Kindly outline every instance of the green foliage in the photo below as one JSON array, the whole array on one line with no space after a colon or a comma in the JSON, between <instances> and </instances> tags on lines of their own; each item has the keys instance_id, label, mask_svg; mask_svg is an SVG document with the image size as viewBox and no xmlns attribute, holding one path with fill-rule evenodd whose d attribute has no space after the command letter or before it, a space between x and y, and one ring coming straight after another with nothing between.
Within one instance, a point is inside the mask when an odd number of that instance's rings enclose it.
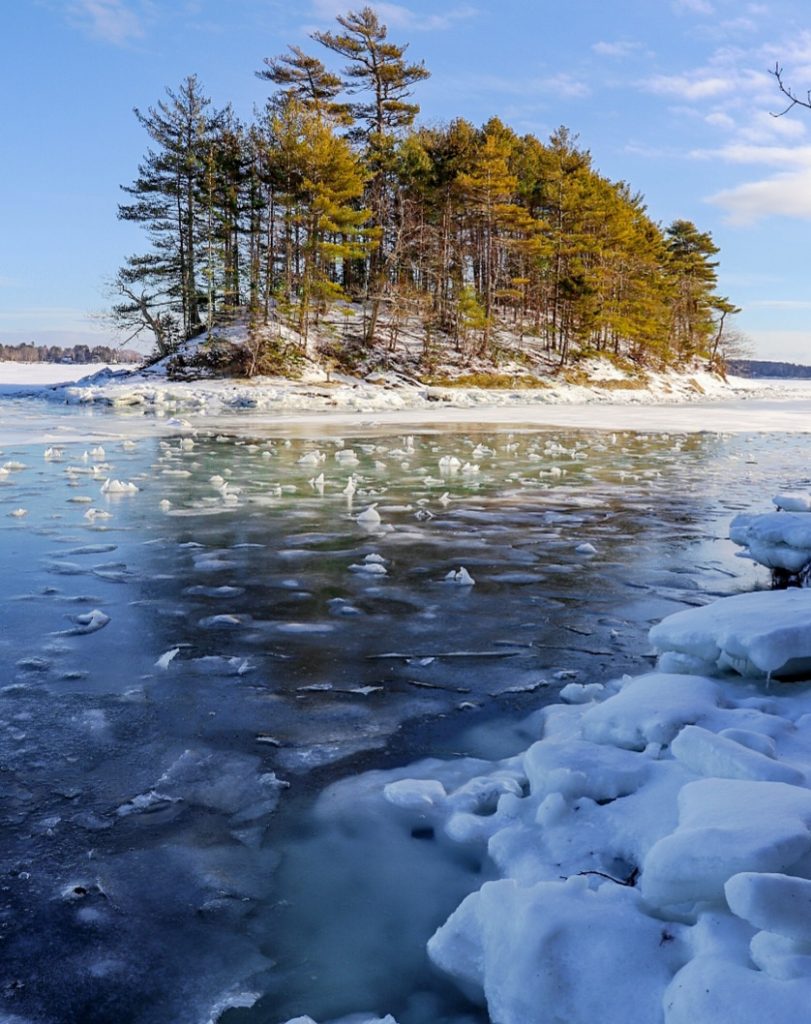
<instances>
[{"instance_id":1,"label":"green foliage","mask_svg":"<svg viewBox=\"0 0 811 1024\"><path fill-rule=\"evenodd\" d=\"M395 351L404 336L421 332L423 365L440 365L443 347L452 342L465 359L498 360L504 334L520 340L529 355L566 368L586 351L637 367L679 364L696 357L722 366L736 306L716 292L718 251L710 235L683 219L664 229L649 218L642 196L600 174L574 134L562 126L545 142L492 118L479 128L460 118L442 126L414 126L419 109L411 93L429 73L421 62L406 59L407 45L393 42L378 13L368 6L338 17L336 30L312 35L336 68L296 46L266 61L258 76L277 89L252 124L242 124L229 108L214 111L194 75L139 118L151 143L119 215L144 227L149 251L130 258L117 276L113 317L129 337L148 329L159 353L172 353L181 341L241 315L258 325L294 328L303 355L331 307L345 299L362 303L364 356L356 351L362 330L335 350L336 365L369 364L373 350ZM237 365L240 358L225 351L208 357L218 365Z\"/></svg>"}]
</instances>

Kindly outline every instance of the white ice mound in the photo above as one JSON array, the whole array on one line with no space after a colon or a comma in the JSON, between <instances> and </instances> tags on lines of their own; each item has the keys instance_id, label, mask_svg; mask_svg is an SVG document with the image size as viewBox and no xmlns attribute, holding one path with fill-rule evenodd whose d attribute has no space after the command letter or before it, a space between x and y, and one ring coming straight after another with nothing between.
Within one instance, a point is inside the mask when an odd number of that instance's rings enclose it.
<instances>
[{"instance_id":1,"label":"white ice mound","mask_svg":"<svg viewBox=\"0 0 811 1024\"><path fill-rule=\"evenodd\" d=\"M643 751L651 742L667 746L686 724L697 722L710 715L717 706L720 692L717 684L707 678L661 673L652 673L628 680L618 693L584 712L581 721L582 736L593 743L613 745L631 750Z\"/></svg>"},{"instance_id":2,"label":"white ice mound","mask_svg":"<svg viewBox=\"0 0 811 1024\"><path fill-rule=\"evenodd\" d=\"M130 481L123 481L109 478L106 479L101 488L101 493L108 494L133 494L139 491L137 485Z\"/></svg>"},{"instance_id":3,"label":"white ice mound","mask_svg":"<svg viewBox=\"0 0 811 1024\"><path fill-rule=\"evenodd\" d=\"M465 567L461 567L457 570L452 570L446 574L444 578L445 582L467 587L475 585L475 581L468 571Z\"/></svg>"},{"instance_id":4,"label":"white ice mound","mask_svg":"<svg viewBox=\"0 0 811 1024\"><path fill-rule=\"evenodd\" d=\"M795 588L790 590L747 593L721 599L709 605L689 609L669 616L650 629L649 638L660 655L659 668L664 672L677 671L710 675L719 670L731 669L743 676L753 678L777 676L789 678L811 673L811 590Z\"/></svg>"},{"instance_id":5,"label":"white ice mound","mask_svg":"<svg viewBox=\"0 0 811 1024\"><path fill-rule=\"evenodd\" d=\"M377 503L369 506L356 516L356 522L362 526L371 527L377 526L381 521L381 517L377 510Z\"/></svg>"},{"instance_id":6,"label":"white ice mound","mask_svg":"<svg viewBox=\"0 0 811 1024\"><path fill-rule=\"evenodd\" d=\"M783 1023L800 1020L811 1002L811 977L792 980L777 980L762 971L753 970L720 956L693 959L678 973L664 995L664 1003L667 1008L665 1024L745 1024Z\"/></svg>"},{"instance_id":7,"label":"white ice mound","mask_svg":"<svg viewBox=\"0 0 811 1024\"><path fill-rule=\"evenodd\" d=\"M704 900L717 901L723 897L725 884L732 876L741 872L782 872L794 865L811 850L811 791L784 783L708 778L686 784L678 794L679 824L677 829L654 844L644 860L641 881L642 894L652 906L664 907Z\"/></svg>"},{"instance_id":8,"label":"white ice mound","mask_svg":"<svg viewBox=\"0 0 811 1024\"><path fill-rule=\"evenodd\" d=\"M784 492L773 497L772 502L777 508L785 511L798 512L811 512L811 494L800 492Z\"/></svg>"},{"instance_id":9,"label":"white ice mound","mask_svg":"<svg viewBox=\"0 0 811 1024\"><path fill-rule=\"evenodd\" d=\"M501 1024L550 1024L555 1020L571 1024L594 1024L601 1021L646 1024L661 1020L661 997L674 969L673 943L662 943L662 923L644 914L638 892L625 886L606 885L592 892L585 877L564 882L542 882L525 889L511 879L488 883L466 899L427 944L432 962L452 976L469 996L479 1002L486 1001L490 1019Z\"/></svg>"},{"instance_id":10,"label":"white ice mound","mask_svg":"<svg viewBox=\"0 0 811 1024\"><path fill-rule=\"evenodd\" d=\"M730 537L733 542L746 549L755 561L769 568L780 569L795 573L800 571L811 562L811 515L804 511L782 511L758 515L744 514L735 517L730 524Z\"/></svg>"},{"instance_id":11,"label":"white ice mound","mask_svg":"<svg viewBox=\"0 0 811 1024\"><path fill-rule=\"evenodd\" d=\"M811 943L811 880L775 873L755 873L745 872L734 876L725 884L725 893L728 904L733 913L756 927L802 943Z\"/></svg>"}]
</instances>

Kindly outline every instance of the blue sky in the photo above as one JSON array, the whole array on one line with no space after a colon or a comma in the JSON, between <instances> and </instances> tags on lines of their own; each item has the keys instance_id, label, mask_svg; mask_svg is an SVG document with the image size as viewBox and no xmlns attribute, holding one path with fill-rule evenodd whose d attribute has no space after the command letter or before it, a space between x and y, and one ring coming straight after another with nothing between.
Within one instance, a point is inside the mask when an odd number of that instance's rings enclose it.
<instances>
[{"instance_id":1,"label":"blue sky","mask_svg":"<svg viewBox=\"0 0 811 1024\"><path fill-rule=\"evenodd\" d=\"M811 239L811 110L774 118L782 104L770 71L779 60L789 81L803 94L811 85L811 10L807 0L569 0L565 6L558 0L412 0L374 5L396 42L410 41L410 55L425 61L433 76L416 90L423 122L442 122L461 115L479 124L496 114L517 129L544 138L561 123L578 133L600 171L641 191L655 220L690 219L711 233L721 248L720 290L744 308L738 324L755 341L757 356L811 362L811 293L806 266ZM147 141L131 110L148 107L190 73L197 73L216 106L230 101L245 118L267 96L267 84L253 76L265 57L282 53L291 42L318 51L307 35L357 4L324 0L15 0L13 24L7 8L0 82L3 147L0 162L0 340L69 343L107 336L88 316L106 305L105 284L126 255L143 247L138 230L115 219L121 184L131 182Z\"/></svg>"}]
</instances>

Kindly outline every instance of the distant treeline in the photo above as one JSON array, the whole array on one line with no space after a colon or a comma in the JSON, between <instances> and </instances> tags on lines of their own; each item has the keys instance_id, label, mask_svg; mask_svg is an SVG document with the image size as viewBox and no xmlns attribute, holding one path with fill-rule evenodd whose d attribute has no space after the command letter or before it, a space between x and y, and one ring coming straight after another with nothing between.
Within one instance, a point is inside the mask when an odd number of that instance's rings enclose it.
<instances>
[{"instance_id":1,"label":"distant treeline","mask_svg":"<svg viewBox=\"0 0 811 1024\"><path fill-rule=\"evenodd\" d=\"M81 344L70 347L50 346L38 346L31 343L22 343L15 345L0 344L0 361L6 361L22 363L50 363L85 364L106 363L111 364L124 363L128 364L142 362L143 356L132 350L123 350L103 345L91 347Z\"/></svg>"},{"instance_id":2,"label":"distant treeline","mask_svg":"<svg viewBox=\"0 0 811 1024\"><path fill-rule=\"evenodd\" d=\"M412 91L430 72L406 56L406 45L395 44L371 7L337 17L337 31L312 34L321 53L339 61L333 68L296 46L267 60L258 74L274 89L267 103L248 124L229 107L214 109L194 75L137 116L150 141L118 216L143 227L149 245L120 268L116 282L120 299L113 312L119 330L132 337L147 329L161 353L237 315L259 325L282 318L298 331L302 350L310 329L338 299L364 304L363 332L349 341L370 348L398 335L397 323L418 322L427 345L444 341L470 357L498 358L500 331L535 343L564 365L584 353L605 352L644 364L682 364L695 356L722 360L727 318L739 310L717 291L717 248L710 235L683 218L664 226L649 218L643 198L626 181L612 181L594 169L591 156L564 127L545 141L516 131L494 116L480 127L458 117L444 125L417 126Z\"/></svg>"},{"instance_id":3,"label":"distant treeline","mask_svg":"<svg viewBox=\"0 0 811 1024\"><path fill-rule=\"evenodd\" d=\"M768 377L806 379L811 378L811 366L786 362L758 360L744 360L730 359L727 364L728 373L745 377Z\"/></svg>"}]
</instances>

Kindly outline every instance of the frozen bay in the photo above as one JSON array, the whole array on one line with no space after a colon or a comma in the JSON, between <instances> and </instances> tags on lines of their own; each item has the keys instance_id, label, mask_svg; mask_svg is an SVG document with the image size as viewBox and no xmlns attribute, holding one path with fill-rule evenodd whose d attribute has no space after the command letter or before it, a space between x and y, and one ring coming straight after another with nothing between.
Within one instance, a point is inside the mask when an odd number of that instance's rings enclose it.
<instances>
[{"instance_id":1,"label":"frozen bay","mask_svg":"<svg viewBox=\"0 0 811 1024\"><path fill-rule=\"evenodd\" d=\"M361 865L308 811L313 795L338 776L434 756L489 756L519 748L513 724L571 682L592 683L649 668L647 627L666 614L766 584L766 573L735 557L727 523L780 489L809 487L804 438L790 433L609 433L567 430L397 431L354 424L341 441L326 426L255 430L252 418L206 427L17 404L41 440L25 444L19 418L4 421L1 489L4 839L4 1009L26 1021L205 1021L213 1006L259 998L254 1008L228 1011L223 1020L277 1022L304 1010L322 1019L373 1005L397 1014L400 1024L483 1017L435 980L421 950L430 935L481 878L482 864L436 865L425 837L415 836L410 873L380 831L369 826L369 863ZM474 585L445 579L464 566ZM107 479L136 489L101 492ZM356 521L372 505L381 521Z\"/></svg>"}]
</instances>

